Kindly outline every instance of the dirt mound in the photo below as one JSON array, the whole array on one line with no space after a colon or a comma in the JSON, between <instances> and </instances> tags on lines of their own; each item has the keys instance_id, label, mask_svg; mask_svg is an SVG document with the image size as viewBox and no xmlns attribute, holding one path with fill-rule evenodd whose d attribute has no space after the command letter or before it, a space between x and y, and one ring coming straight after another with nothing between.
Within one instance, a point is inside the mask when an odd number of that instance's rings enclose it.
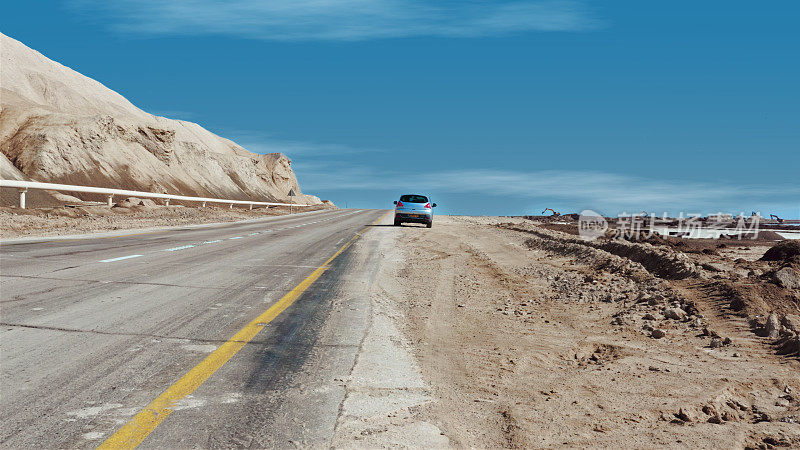
<instances>
[{"instance_id":1,"label":"dirt mound","mask_svg":"<svg viewBox=\"0 0 800 450\"><path fill-rule=\"evenodd\" d=\"M641 265L650 273L665 279L683 279L698 275L698 269L692 260L683 253L675 251L668 247L658 247L648 244L636 243L619 240L612 240L593 242L580 239L567 234L543 229L529 224L509 224L499 224L498 226L535 235L543 239L554 241L549 246L555 251L561 253L568 251L572 254L577 254L576 248L591 248L603 251Z\"/></svg>"},{"instance_id":2,"label":"dirt mound","mask_svg":"<svg viewBox=\"0 0 800 450\"><path fill-rule=\"evenodd\" d=\"M800 242L793 240L785 240L776 244L768 250L761 259L765 261L789 261L800 257Z\"/></svg>"},{"instance_id":3,"label":"dirt mound","mask_svg":"<svg viewBox=\"0 0 800 450\"><path fill-rule=\"evenodd\" d=\"M580 215L575 213L568 213L570 214L550 215L539 215L521 216L528 220L545 223L552 222L575 222L579 220Z\"/></svg>"}]
</instances>

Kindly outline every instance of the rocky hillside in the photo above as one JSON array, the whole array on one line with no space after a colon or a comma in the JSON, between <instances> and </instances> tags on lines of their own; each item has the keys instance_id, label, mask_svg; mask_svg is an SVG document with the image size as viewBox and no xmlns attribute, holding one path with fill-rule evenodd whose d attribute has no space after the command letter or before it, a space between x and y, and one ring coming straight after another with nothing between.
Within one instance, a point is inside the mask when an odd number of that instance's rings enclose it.
<instances>
[{"instance_id":1,"label":"rocky hillside","mask_svg":"<svg viewBox=\"0 0 800 450\"><path fill-rule=\"evenodd\" d=\"M139 109L123 97L100 83L54 61L6 35L0 35L0 178L19 179L164 192L177 194L287 202L289 189L301 192L289 158L280 153L255 154L227 139L217 136L195 123L155 116ZM300 194L294 201L316 204L321 203L317 197Z\"/></svg>"}]
</instances>

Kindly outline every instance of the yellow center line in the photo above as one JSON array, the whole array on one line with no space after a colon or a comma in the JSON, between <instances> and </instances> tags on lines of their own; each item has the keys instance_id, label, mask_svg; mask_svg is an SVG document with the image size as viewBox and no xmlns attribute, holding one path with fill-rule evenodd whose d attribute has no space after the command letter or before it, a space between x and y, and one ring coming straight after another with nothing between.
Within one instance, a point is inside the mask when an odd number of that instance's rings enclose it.
<instances>
[{"instance_id":1,"label":"yellow center line","mask_svg":"<svg viewBox=\"0 0 800 450\"><path fill-rule=\"evenodd\" d=\"M357 233L298 285L264 312L248 324L167 389L105 441L97 448L135 448L170 414L178 401L191 394L247 344L270 322L286 309L328 269L330 263L350 246L368 228L364 228ZM381 221L388 212L372 223L374 225Z\"/></svg>"}]
</instances>

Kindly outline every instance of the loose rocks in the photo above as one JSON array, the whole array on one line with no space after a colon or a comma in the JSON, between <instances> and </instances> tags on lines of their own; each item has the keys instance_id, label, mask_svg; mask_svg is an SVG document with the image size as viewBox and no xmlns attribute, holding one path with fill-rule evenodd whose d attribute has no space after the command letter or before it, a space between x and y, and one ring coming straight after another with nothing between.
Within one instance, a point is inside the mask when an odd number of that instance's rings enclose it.
<instances>
[{"instance_id":1,"label":"loose rocks","mask_svg":"<svg viewBox=\"0 0 800 450\"><path fill-rule=\"evenodd\" d=\"M679 308L667 308L662 312L667 319L682 320L686 318L687 314L686 312Z\"/></svg>"}]
</instances>

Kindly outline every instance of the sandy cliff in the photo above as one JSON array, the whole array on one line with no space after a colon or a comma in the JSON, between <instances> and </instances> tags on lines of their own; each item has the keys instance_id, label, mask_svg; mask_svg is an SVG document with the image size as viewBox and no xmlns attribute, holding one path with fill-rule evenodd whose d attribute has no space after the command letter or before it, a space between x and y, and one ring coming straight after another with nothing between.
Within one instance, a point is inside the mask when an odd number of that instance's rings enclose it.
<instances>
[{"instance_id":1,"label":"sandy cliff","mask_svg":"<svg viewBox=\"0 0 800 450\"><path fill-rule=\"evenodd\" d=\"M7 179L27 179L42 181L241 199L288 200L287 193L293 188L296 194L301 192L289 158L279 153L261 155L250 152L230 140L217 136L195 123L155 116L147 113L104 85L50 59L7 36L0 33L0 177ZM317 197L300 194L294 201L316 204L321 202Z\"/></svg>"}]
</instances>

